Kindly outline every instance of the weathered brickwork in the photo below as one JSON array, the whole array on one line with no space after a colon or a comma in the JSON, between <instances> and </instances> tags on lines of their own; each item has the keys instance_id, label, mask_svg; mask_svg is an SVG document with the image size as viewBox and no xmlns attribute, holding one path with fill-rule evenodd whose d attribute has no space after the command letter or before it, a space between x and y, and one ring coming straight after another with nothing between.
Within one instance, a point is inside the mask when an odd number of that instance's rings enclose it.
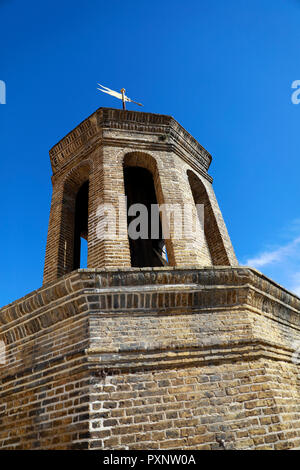
<instances>
[{"instance_id":1,"label":"weathered brickwork","mask_svg":"<svg viewBox=\"0 0 300 470\"><path fill-rule=\"evenodd\" d=\"M300 339L300 300L256 271L249 268L215 268L197 269L156 268L101 270L90 269L75 271L0 310L1 335L7 346L7 364L0 366L0 443L2 449L27 449L31 448L56 449L214 449L221 448L218 440L223 439L227 449L289 449L300 447L299 366L293 363L294 342Z\"/></svg>"},{"instance_id":2,"label":"weathered brickwork","mask_svg":"<svg viewBox=\"0 0 300 470\"><path fill-rule=\"evenodd\" d=\"M292 390L285 386L283 390L278 386L278 381L292 380L295 384L297 380L297 370L288 368L282 363L270 370L268 361L259 359L249 363L245 362L199 367L166 368L159 371L147 371L109 376L104 381L94 384L92 409L95 413L91 422L91 436L90 447L102 449L197 449L201 450L220 449L219 440L224 440L225 449L289 449L300 445L299 398L299 384Z\"/></svg>"}]
</instances>

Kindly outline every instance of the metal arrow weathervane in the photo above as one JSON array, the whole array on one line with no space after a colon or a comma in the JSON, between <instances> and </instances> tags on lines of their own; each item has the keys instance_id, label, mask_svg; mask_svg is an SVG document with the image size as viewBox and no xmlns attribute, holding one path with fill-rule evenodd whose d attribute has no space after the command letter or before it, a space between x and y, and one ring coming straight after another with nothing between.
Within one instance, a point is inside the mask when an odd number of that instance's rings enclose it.
<instances>
[{"instance_id":1,"label":"metal arrow weathervane","mask_svg":"<svg viewBox=\"0 0 300 470\"><path fill-rule=\"evenodd\" d=\"M134 103L140 106L144 106L142 104L135 101L134 101L125 95L125 91L127 91L123 88L121 89L121 93L114 91L108 88L103 86L98 83L98 85L102 88L97 88L98 90L108 94L122 100L124 111L126 108L126 101Z\"/></svg>"}]
</instances>

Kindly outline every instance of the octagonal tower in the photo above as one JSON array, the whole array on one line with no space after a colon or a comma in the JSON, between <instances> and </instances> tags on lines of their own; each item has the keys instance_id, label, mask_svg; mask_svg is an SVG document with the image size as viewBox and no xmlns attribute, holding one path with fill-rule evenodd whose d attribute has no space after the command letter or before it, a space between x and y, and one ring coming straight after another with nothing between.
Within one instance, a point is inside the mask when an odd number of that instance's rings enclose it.
<instances>
[{"instance_id":1,"label":"octagonal tower","mask_svg":"<svg viewBox=\"0 0 300 470\"><path fill-rule=\"evenodd\" d=\"M176 225L170 215L168 236L165 240L169 265L177 267L202 266L233 266L238 264L212 187L212 178L207 174L212 157L191 135L170 116L106 108L100 108L51 149L50 155L53 172L53 192L49 225L44 278L45 284L79 267L80 236L88 240L88 268L121 268L133 266L144 267L160 266L155 257L146 256L152 248L151 243L146 246L133 245L128 238L127 227L127 208L124 196L132 195L131 200L147 202L147 190L150 204L151 182L152 177L154 190L152 202L169 207L192 207L192 213L183 215L185 226L191 224L196 210L195 203L204 205L204 223L198 225L191 236L185 229L179 238L176 233ZM104 206L113 208L110 223L115 225L114 237L99 237L101 223L101 210ZM144 195L140 194L143 186L148 188ZM138 250L146 252L144 257L139 256ZM126 178L131 187L126 188ZM147 173L150 182L147 187Z\"/></svg>"}]
</instances>

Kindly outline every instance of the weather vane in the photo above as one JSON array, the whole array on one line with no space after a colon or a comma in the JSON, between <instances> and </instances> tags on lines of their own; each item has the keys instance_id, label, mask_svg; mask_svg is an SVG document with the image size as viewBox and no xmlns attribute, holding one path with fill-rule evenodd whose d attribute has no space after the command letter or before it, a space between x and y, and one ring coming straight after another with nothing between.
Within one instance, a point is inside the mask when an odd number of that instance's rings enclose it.
<instances>
[{"instance_id":1,"label":"weather vane","mask_svg":"<svg viewBox=\"0 0 300 470\"><path fill-rule=\"evenodd\" d=\"M134 101L125 95L125 91L126 91L124 88L120 89L121 93L114 91L108 88L103 86L98 83L98 85L102 88L97 88L98 90L113 96L117 98L122 100L124 111L126 108L126 101L134 103L140 106L144 106L142 104L135 101Z\"/></svg>"}]
</instances>

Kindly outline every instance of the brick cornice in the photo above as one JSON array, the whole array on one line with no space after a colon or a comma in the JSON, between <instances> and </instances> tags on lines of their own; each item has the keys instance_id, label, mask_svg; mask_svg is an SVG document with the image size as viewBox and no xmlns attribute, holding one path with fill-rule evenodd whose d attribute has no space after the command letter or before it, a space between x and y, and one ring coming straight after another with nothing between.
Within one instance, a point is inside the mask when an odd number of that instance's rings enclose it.
<instances>
[{"instance_id":1,"label":"brick cornice","mask_svg":"<svg viewBox=\"0 0 300 470\"><path fill-rule=\"evenodd\" d=\"M189 157L193 166L200 169L200 172L206 173L208 169L212 159L211 155L171 116L149 113L145 113L109 108L100 108L80 124L52 148L49 153L52 167L54 175L60 169L64 167L70 160L79 154L88 152L96 145L104 144L109 145L116 145L119 141L119 145L129 144L130 140L128 133L152 135L155 136L155 140L151 143L154 148L167 151L172 149L180 156L185 159ZM140 139L135 139L134 145L143 145L143 142L139 142ZM114 131L118 129L118 137L116 137ZM110 130L112 135L108 134Z\"/></svg>"}]
</instances>

